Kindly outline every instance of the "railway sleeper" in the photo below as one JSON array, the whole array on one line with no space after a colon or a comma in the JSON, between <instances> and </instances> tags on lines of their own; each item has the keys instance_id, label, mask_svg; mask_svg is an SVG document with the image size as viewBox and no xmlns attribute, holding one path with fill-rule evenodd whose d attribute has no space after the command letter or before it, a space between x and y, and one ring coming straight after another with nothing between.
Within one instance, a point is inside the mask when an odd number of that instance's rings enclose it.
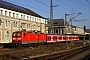
<instances>
[{"instance_id":1,"label":"railway sleeper","mask_svg":"<svg viewBox=\"0 0 90 60\"><path fill-rule=\"evenodd\" d=\"M70 54L64 56L61 58L59 59L61 60L65 60L65 59L70 57L74 55L83 51L85 50L78 50L72 53L68 53Z\"/></svg>"},{"instance_id":2,"label":"railway sleeper","mask_svg":"<svg viewBox=\"0 0 90 60\"><path fill-rule=\"evenodd\" d=\"M43 60L41 59L46 60L59 59L60 57L60 60L65 60L65 59L70 57L83 51L89 48L90 47L86 46L85 47L77 49L74 49L67 51L56 53L51 54L44 56L40 56L35 58L29 59L32 60Z\"/></svg>"}]
</instances>

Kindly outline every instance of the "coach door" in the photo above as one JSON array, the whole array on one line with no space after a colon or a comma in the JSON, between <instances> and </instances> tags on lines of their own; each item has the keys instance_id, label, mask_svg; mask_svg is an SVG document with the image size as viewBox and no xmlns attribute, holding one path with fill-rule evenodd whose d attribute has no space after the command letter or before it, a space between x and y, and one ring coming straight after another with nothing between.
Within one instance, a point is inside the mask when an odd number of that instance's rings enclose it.
<instances>
[{"instance_id":1,"label":"coach door","mask_svg":"<svg viewBox=\"0 0 90 60\"><path fill-rule=\"evenodd\" d=\"M47 42L49 43L50 41L50 43L58 41L57 40L57 35L49 34L51 35L47 35Z\"/></svg>"}]
</instances>

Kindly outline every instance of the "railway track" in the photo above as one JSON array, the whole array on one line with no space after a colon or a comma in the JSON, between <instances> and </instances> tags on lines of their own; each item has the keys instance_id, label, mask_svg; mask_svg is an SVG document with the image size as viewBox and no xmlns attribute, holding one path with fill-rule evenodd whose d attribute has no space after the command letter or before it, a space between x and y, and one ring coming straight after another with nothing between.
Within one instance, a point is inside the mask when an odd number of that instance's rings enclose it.
<instances>
[{"instance_id":1,"label":"railway track","mask_svg":"<svg viewBox=\"0 0 90 60\"><path fill-rule=\"evenodd\" d=\"M76 42L75 44L75 41L73 45L72 43L74 42L70 42L69 41L68 46L70 49L66 50L65 45L65 43L59 43L51 44L40 46L35 47L21 48L17 49L19 48L12 48L4 50L0 50L0 60L11 60L9 59L14 60L26 60L24 59L33 60L55 60L53 59L57 60L55 59L59 60L63 60L62 59L70 57L72 54L73 56L75 52L75 54L83 51L86 49L88 49L88 44L86 44L86 45L82 47L82 43L83 42ZM77 46L81 46L81 47L77 47ZM76 47L78 48L73 48ZM42 55L43 54L45 55ZM38 56L35 56L36 55Z\"/></svg>"},{"instance_id":2,"label":"railway track","mask_svg":"<svg viewBox=\"0 0 90 60\"><path fill-rule=\"evenodd\" d=\"M84 45L86 46L81 47L83 46L71 49L58 52L53 52L55 53L41 55L35 56L29 56L28 59L31 60L65 60L70 57L84 51L88 49L89 47L90 49L90 46L88 45ZM23 59L25 60L27 58Z\"/></svg>"}]
</instances>

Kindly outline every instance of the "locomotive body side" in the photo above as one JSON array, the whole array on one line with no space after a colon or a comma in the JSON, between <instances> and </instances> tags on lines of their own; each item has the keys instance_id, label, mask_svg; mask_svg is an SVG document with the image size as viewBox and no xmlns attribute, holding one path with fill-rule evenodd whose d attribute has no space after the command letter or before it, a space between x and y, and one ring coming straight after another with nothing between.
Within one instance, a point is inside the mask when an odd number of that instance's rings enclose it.
<instances>
[{"instance_id":1,"label":"locomotive body side","mask_svg":"<svg viewBox=\"0 0 90 60\"><path fill-rule=\"evenodd\" d=\"M46 41L47 35L45 34L38 34L39 40L38 38L39 42L40 43L45 42L46 44L47 40Z\"/></svg>"},{"instance_id":2,"label":"locomotive body side","mask_svg":"<svg viewBox=\"0 0 90 60\"><path fill-rule=\"evenodd\" d=\"M15 44L25 44L36 43L40 43L45 42L46 44L46 34L40 34L34 33L26 32L20 31L22 32L13 32L12 39L12 43ZM19 35L18 36L18 34L19 34Z\"/></svg>"}]
</instances>

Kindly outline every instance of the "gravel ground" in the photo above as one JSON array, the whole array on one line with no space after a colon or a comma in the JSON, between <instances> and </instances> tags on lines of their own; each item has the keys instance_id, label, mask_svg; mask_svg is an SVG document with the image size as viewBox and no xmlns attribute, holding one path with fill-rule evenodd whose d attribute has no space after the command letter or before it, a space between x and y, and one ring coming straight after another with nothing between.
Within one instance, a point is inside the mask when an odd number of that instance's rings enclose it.
<instances>
[{"instance_id":1,"label":"gravel ground","mask_svg":"<svg viewBox=\"0 0 90 60\"><path fill-rule=\"evenodd\" d=\"M56 43L44 45L42 45L34 47L22 48L15 50L11 49L10 51L10 48L8 52L3 51L1 55L0 53L0 60L11 60L16 58L20 58L24 56L33 56L41 54L48 54L54 52L61 51L66 49L66 46L64 42L60 42L62 43ZM78 41L74 42L68 42L67 44L69 49L81 46L83 45L82 41L78 42Z\"/></svg>"}]
</instances>

